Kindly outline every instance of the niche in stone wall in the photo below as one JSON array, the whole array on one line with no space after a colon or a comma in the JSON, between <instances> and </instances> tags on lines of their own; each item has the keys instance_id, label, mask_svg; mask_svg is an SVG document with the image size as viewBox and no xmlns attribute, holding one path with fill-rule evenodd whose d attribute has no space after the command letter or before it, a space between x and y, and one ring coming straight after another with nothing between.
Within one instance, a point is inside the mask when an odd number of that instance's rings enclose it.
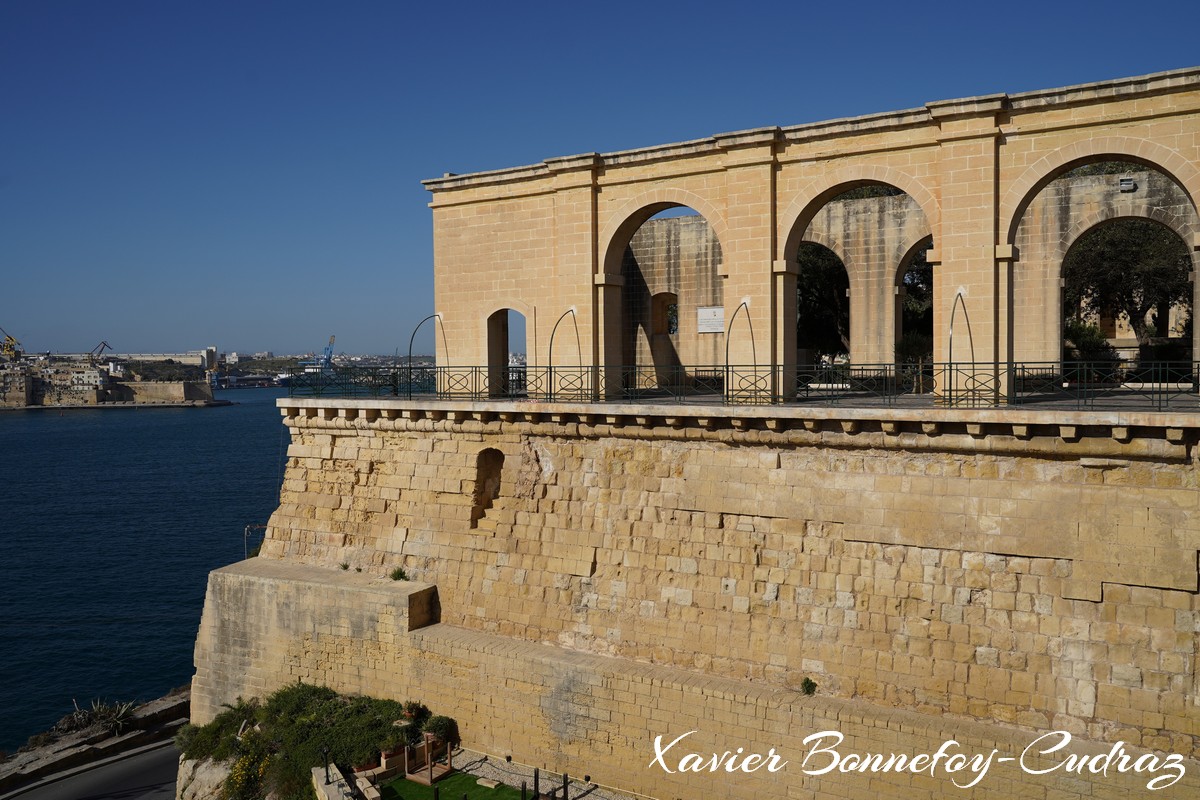
<instances>
[{"instance_id":1,"label":"niche in stone wall","mask_svg":"<svg viewBox=\"0 0 1200 800\"><path fill-rule=\"evenodd\" d=\"M471 528L478 527L479 520L483 519L495 500L499 497L504 457L502 452L494 448L486 448L478 454L476 464L476 473L471 520Z\"/></svg>"}]
</instances>

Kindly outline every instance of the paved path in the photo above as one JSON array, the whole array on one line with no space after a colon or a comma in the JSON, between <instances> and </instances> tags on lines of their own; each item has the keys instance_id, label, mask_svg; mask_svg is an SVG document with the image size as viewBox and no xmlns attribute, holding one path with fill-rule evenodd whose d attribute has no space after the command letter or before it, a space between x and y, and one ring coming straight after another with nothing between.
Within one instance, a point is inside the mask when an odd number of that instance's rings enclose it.
<instances>
[{"instance_id":1,"label":"paved path","mask_svg":"<svg viewBox=\"0 0 1200 800\"><path fill-rule=\"evenodd\" d=\"M128 758L124 758L48 783L29 788L4 797L19 800L174 800L179 755L173 744L169 743Z\"/></svg>"}]
</instances>

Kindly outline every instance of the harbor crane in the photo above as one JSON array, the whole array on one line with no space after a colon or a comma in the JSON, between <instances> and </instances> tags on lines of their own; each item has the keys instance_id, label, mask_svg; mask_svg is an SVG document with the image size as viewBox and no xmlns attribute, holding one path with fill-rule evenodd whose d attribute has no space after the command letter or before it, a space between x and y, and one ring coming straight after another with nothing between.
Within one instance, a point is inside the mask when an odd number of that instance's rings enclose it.
<instances>
[{"instance_id":1,"label":"harbor crane","mask_svg":"<svg viewBox=\"0 0 1200 800\"><path fill-rule=\"evenodd\" d=\"M298 362L298 366L306 373L315 373L328 374L333 371L333 351L335 340L335 336L331 335L321 357L317 358L315 354L310 358Z\"/></svg>"},{"instance_id":2,"label":"harbor crane","mask_svg":"<svg viewBox=\"0 0 1200 800\"><path fill-rule=\"evenodd\" d=\"M0 326L0 334L4 338L0 338L0 356L14 362L19 360L23 354L20 348L20 343L16 338L9 334Z\"/></svg>"},{"instance_id":3,"label":"harbor crane","mask_svg":"<svg viewBox=\"0 0 1200 800\"><path fill-rule=\"evenodd\" d=\"M333 352L333 348L335 341L335 336L331 335L322 357L322 366L327 368L332 366Z\"/></svg>"},{"instance_id":4,"label":"harbor crane","mask_svg":"<svg viewBox=\"0 0 1200 800\"><path fill-rule=\"evenodd\" d=\"M106 341L102 341L88 353L88 360L91 365L95 365L100 357L101 357L105 349L111 350L113 349Z\"/></svg>"}]
</instances>

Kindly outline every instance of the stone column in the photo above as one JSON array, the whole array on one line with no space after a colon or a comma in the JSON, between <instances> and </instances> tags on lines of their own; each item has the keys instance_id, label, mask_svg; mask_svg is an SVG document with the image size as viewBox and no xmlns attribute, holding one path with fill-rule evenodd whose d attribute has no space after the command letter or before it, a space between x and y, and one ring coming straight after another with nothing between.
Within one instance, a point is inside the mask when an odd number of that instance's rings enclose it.
<instances>
[{"instance_id":1,"label":"stone column","mask_svg":"<svg viewBox=\"0 0 1200 800\"><path fill-rule=\"evenodd\" d=\"M774 368L772 392L776 398L791 399L796 393L797 363L797 352L796 329L798 264L777 259L773 264L773 276L774 328L772 361Z\"/></svg>"},{"instance_id":2,"label":"stone column","mask_svg":"<svg viewBox=\"0 0 1200 800\"><path fill-rule=\"evenodd\" d=\"M1003 109L1004 95L928 104L927 108L939 126L939 174L941 193L941 241L936 243L944 261L935 275L934 300L934 326L935 360L954 363L954 371L938 383L943 401L991 403L998 397L998 319L997 202L997 143L1000 132L995 118Z\"/></svg>"},{"instance_id":3,"label":"stone column","mask_svg":"<svg viewBox=\"0 0 1200 800\"><path fill-rule=\"evenodd\" d=\"M595 369L592 380L593 396L604 399L620 398L622 385L622 288L624 284L624 276L605 273L594 274L595 299L596 307L594 318L597 322L595 337L594 359Z\"/></svg>"},{"instance_id":4,"label":"stone column","mask_svg":"<svg viewBox=\"0 0 1200 800\"><path fill-rule=\"evenodd\" d=\"M723 289L726 331L727 365L740 368L726 375L726 392L769 402L773 382L771 363L774 340L773 329L775 320L772 306L775 221L775 143L779 132L776 127L714 137L724 152L726 201L725 216L726 228L721 243L726 279Z\"/></svg>"}]
</instances>

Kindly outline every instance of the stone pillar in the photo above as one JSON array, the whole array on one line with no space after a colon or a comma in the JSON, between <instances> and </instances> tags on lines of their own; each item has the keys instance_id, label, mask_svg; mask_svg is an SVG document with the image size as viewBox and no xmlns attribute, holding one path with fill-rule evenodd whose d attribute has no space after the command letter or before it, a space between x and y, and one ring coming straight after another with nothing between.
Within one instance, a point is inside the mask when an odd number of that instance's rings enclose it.
<instances>
[{"instance_id":1,"label":"stone pillar","mask_svg":"<svg viewBox=\"0 0 1200 800\"><path fill-rule=\"evenodd\" d=\"M775 161L774 150L778 129L771 128L715 137L724 154L726 190L725 230L721 240L724 274L729 276L723 287L726 327L727 365L742 368L726 375L726 392L734 392L743 397L751 395L768 402L772 389L771 363L774 337L773 282L775 219Z\"/></svg>"},{"instance_id":2,"label":"stone pillar","mask_svg":"<svg viewBox=\"0 0 1200 800\"><path fill-rule=\"evenodd\" d=\"M541 391L554 396L561 394L580 399L590 391L591 372L586 365L594 362L594 348L593 289L589 280L597 270L596 175L600 162L599 154L589 153L576 156L547 159L545 163L553 175L554 270L534 277L543 293L542 307L551 309L538 320L544 327L535 341L546 347L545 351L530 352L528 380ZM551 338L556 334L552 353Z\"/></svg>"},{"instance_id":3,"label":"stone pillar","mask_svg":"<svg viewBox=\"0 0 1200 800\"><path fill-rule=\"evenodd\" d=\"M798 264L777 259L773 264L773 279L774 323L772 360L774 368L772 392L776 398L791 399L796 393L797 357L796 327Z\"/></svg>"},{"instance_id":4,"label":"stone pillar","mask_svg":"<svg viewBox=\"0 0 1200 800\"><path fill-rule=\"evenodd\" d=\"M593 396L604 399L620 398L622 385L622 288L624 284L624 276L605 273L594 274L595 301L596 307L594 317L597 322L597 329L594 335L594 358L595 370L592 382Z\"/></svg>"},{"instance_id":5,"label":"stone pillar","mask_svg":"<svg viewBox=\"0 0 1200 800\"><path fill-rule=\"evenodd\" d=\"M935 274L934 301L934 330L935 360L954 364L954 369L939 382L939 391L945 402L990 403L999 395L998 366L999 301L997 248L997 144L1000 133L996 120L1003 107L1003 95L928 104L926 107L939 126L939 173L941 193L941 241L936 243L944 262Z\"/></svg>"},{"instance_id":6,"label":"stone pillar","mask_svg":"<svg viewBox=\"0 0 1200 800\"><path fill-rule=\"evenodd\" d=\"M1193 286L1193 317L1200 313L1200 280L1197 280L1197 273L1200 269L1200 255L1193 254L1191 278ZM1200 362L1200 326L1193 321L1192 363ZM1200 253L1200 232L1194 232L1192 245L1194 253Z\"/></svg>"},{"instance_id":7,"label":"stone pillar","mask_svg":"<svg viewBox=\"0 0 1200 800\"><path fill-rule=\"evenodd\" d=\"M995 249L997 283L996 281L997 333L997 354L996 358L998 367L997 391L1000 398L1008 398L1011 375L1011 366L1014 362L1013 298L1014 266L1016 258L1015 249L1012 244L998 244ZM1062 307L1060 301L1056 307Z\"/></svg>"}]
</instances>

